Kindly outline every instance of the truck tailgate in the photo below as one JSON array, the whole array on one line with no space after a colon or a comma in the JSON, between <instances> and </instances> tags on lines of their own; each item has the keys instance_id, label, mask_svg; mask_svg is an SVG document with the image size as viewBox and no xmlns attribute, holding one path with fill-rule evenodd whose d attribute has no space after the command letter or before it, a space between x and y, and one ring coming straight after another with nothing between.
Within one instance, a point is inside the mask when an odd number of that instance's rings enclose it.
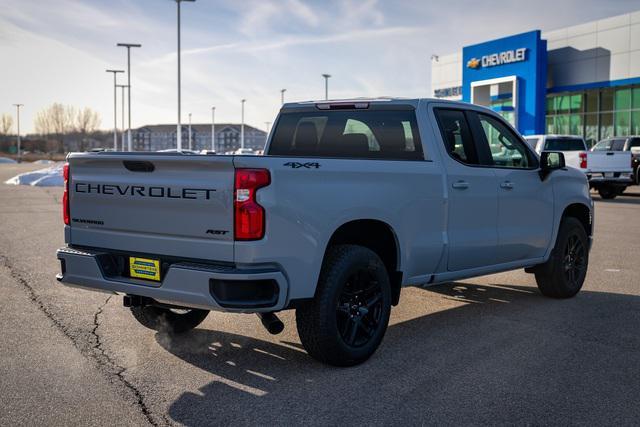
<instances>
[{"instance_id":1,"label":"truck tailgate","mask_svg":"<svg viewBox=\"0 0 640 427\"><path fill-rule=\"evenodd\" d=\"M587 167L590 172L631 172L631 153L623 151L591 151L587 153Z\"/></svg>"},{"instance_id":2,"label":"truck tailgate","mask_svg":"<svg viewBox=\"0 0 640 427\"><path fill-rule=\"evenodd\" d=\"M108 249L127 252L233 262L233 183L234 177L233 156L215 156L145 153L75 153L69 156L70 177L69 194L71 219L66 241L72 245Z\"/></svg>"}]
</instances>

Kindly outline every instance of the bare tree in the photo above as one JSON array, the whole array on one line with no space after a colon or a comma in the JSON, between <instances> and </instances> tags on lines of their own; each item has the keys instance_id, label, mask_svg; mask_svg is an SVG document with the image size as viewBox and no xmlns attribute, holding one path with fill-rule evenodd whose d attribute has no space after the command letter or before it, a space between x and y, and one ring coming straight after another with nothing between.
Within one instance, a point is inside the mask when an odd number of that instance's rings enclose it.
<instances>
[{"instance_id":1,"label":"bare tree","mask_svg":"<svg viewBox=\"0 0 640 427\"><path fill-rule=\"evenodd\" d=\"M34 126L36 133L40 135L45 138L46 138L53 133L53 129L48 111L48 109L42 110L37 113L34 120Z\"/></svg>"},{"instance_id":2,"label":"bare tree","mask_svg":"<svg viewBox=\"0 0 640 427\"><path fill-rule=\"evenodd\" d=\"M75 109L71 106L67 106L57 103L53 103L48 109L48 113L52 128L54 134L59 135L62 137L73 130L75 114Z\"/></svg>"},{"instance_id":3,"label":"bare tree","mask_svg":"<svg viewBox=\"0 0 640 427\"><path fill-rule=\"evenodd\" d=\"M75 126L76 130L81 136L80 145L80 152L85 150L86 139L88 135L94 132L99 128L101 120L99 114L95 111L88 107L84 107L86 108L79 110L76 116L75 122Z\"/></svg>"},{"instance_id":4,"label":"bare tree","mask_svg":"<svg viewBox=\"0 0 640 427\"><path fill-rule=\"evenodd\" d=\"M59 142L63 145L65 135L73 131L73 127L75 118L75 109L71 106L66 106L59 103L55 103L50 106L42 110L37 113L34 122L35 131L44 137L54 135Z\"/></svg>"},{"instance_id":5,"label":"bare tree","mask_svg":"<svg viewBox=\"0 0 640 427\"><path fill-rule=\"evenodd\" d=\"M13 119L11 115L4 113L0 117L0 135L7 136L11 131L13 124Z\"/></svg>"}]
</instances>

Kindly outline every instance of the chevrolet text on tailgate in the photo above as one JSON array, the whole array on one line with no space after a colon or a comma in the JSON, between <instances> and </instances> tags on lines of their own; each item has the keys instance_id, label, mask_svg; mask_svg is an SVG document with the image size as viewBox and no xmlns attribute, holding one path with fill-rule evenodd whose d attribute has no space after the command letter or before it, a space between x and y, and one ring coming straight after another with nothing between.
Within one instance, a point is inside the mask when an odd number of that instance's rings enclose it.
<instances>
[{"instance_id":1,"label":"chevrolet text on tailgate","mask_svg":"<svg viewBox=\"0 0 640 427\"><path fill-rule=\"evenodd\" d=\"M197 327L211 310L257 314L269 332L278 334L284 326L275 313L295 308L299 338L309 354L322 362L342 366L358 364L370 357L381 343L389 321L391 307L399 303L402 286L430 285L519 268L534 274L541 293L552 298L570 298L580 290L586 275L593 228L593 206L585 173L566 166L563 152L544 151L539 156L506 121L490 110L464 103L425 99L362 99L285 104L282 108L262 156L183 155L179 153L73 153L68 156L63 201L66 246L56 252L62 268L57 280L67 285L121 294L133 315L144 327L176 334Z\"/></svg>"}]
</instances>

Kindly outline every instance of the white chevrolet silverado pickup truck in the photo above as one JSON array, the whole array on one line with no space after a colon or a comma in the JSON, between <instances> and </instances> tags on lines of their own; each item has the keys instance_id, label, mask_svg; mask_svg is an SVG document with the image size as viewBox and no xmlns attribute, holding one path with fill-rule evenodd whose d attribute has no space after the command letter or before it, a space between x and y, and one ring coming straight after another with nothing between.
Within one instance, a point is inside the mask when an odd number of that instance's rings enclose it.
<instances>
[{"instance_id":1,"label":"white chevrolet silverado pickup truck","mask_svg":"<svg viewBox=\"0 0 640 427\"><path fill-rule=\"evenodd\" d=\"M583 137L570 135L531 135L524 138L538 154L544 151L554 151L563 153L566 165L583 171L589 180L590 188L597 190L603 199L612 199L623 192L626 187L634 183L632 153L610 148L612 144L610 140L601 141L589 151Z\"/></svg>"},{"instance_id":2,"label":"white chevrolet silverado pickup truck","mask_svg":"<svg viewBox=\"0 0 640 427\"><path fill-rule=\"evenodd\" d=\"M365 361L378 348L386 331L392 306L399 304L402 287L414 285L426 286L514 269L533 273L542 295L555 298L570 298L581 289L586 276L593 229L593 206L584 172L565 167L563 153L545 152L539 157L513 128L496 113L476 105L428 99L361 99L353 100L292 103L283 106L266 145L264 156L184 155L177 153L71 153L66 167L63 209L66 246L56 252L62 268L57 280L66 285L121 294L136 319L147 327L169 333L185 332L199 325L210 310L258 314L267 330L277 334L284 326L275 313L295 308L298 333L305 349L312 357L329 364L347 366Z\"/></svg>"}]
</instances>

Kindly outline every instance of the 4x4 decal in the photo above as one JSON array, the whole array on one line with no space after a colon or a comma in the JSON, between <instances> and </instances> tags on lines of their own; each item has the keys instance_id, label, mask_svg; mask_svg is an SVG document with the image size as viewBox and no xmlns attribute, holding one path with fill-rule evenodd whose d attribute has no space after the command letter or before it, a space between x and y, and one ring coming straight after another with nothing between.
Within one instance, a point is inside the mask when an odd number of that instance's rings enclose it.
<instances>
[{"instance_id":1,"label":"4x4 decal","mask_svg":"<svg viewBox=\"0 0 640 427\"><path fill-rule=\"evenodd\" d=\"M288 162L284 164L284 166L288 166L294 169L303 168L316 168L316 169L320 167L320 164L316 162L301 163L299 162Z\"/></svg>"}]
</instances>

